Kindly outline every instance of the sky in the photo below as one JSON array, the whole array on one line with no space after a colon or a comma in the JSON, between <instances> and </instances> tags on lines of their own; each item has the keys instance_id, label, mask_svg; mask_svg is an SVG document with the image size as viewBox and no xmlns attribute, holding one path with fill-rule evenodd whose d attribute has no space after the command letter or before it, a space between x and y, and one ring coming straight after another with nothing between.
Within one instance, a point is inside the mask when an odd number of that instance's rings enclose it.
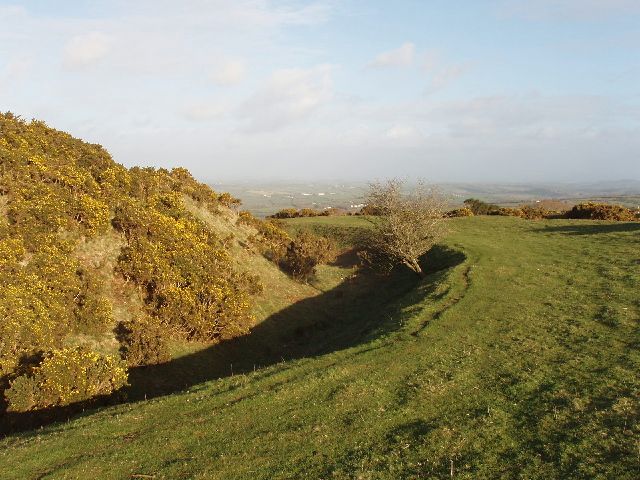
<instances>
[{"instance_id":1,"label":"sky","mask_svg":"<svg viewBox=\"0 0 640 480\"><path fill-rule=\"evenodd\" d=\"M51 126L106 147L115 160L128 166L187 167L200 179L213 182L263 181L360 180L389 177L420 178L437 182L581 182L628 179L640 180L640 0L281 0L153 0L21 1L0 0L0 110L46 121Z\"/></svg>"}]
</instances>

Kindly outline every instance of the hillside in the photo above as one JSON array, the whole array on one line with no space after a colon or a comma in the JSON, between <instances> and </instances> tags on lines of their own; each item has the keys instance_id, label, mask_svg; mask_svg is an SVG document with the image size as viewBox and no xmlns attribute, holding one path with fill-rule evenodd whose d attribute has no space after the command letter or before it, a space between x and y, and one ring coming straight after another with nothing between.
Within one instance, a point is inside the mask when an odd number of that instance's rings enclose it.
<instances>
[{"instance_id":1,"label":"hillside","mask_svg":"<svg viewBox=\"0 0 640 480\"><path fill-rule=\"evenodd\" d=\"M640 224L561 220L527 221L503 216L450 219L451 236L427 257L431 273L419 283L399 272L391 280L353 276L348 257L322 269L318 278L341 283L312 298L296 302L269 317L241 342L226 342L166 364L164 372L204 371L173 393L90 412L66 422L5 438L0 444L0 477L8 479L63 478L177 478L262 479L325 478L348 479L486 478L575 479L582 478L635 479L639 470L640 364L639 242ZM364 225L362 218L344 217L292 220L290 228L310 228L337 233ZM237 363L225 371L205 368L222 353L236 355ZM260 339L276 325L289 326L290 337ZM308 321L305 329L291 329L291 318ZM270 346L283 356L245 346ZM147 373L163 375L162 365Z\"/></svg>"},{"instance_id":2,"label":"hillside","mask_svg":"<svg viewBox=\"0 0 640 480\"><path fill-rule=\"evenodd\" d=\"M56 409L75 404L81 410L84 402L118 392L121 397L135 394L126 390L128 370L164 362L213 343L243 335L257 323L290 303L319 293L315 288L291 279L265 258L258 239L260 221L242 222L236 210L239 202L228 194L219 194L197 181L184 169L123 168L101 146L88 144L37 121L26 122L8 113L0 117L0 429L19 426L22 413ZM282 241L290 241L282 231Z\"/></svg>"}]
</instances>

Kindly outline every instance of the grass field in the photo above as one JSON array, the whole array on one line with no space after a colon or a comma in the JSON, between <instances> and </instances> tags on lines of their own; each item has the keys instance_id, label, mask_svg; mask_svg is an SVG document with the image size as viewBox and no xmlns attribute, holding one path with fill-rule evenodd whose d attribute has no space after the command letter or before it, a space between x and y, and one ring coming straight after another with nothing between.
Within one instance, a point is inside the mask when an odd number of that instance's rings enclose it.
<instances>
[{"instance_id":1,"label":"grass field","mask_svg":"<svg viewBox=\"0 0 640 480\"><path fill-rule=\"evenodd\" d=\"M315 284L318 294L300 300L266 318L249 337L186 355L166 365L134 372L129 403L102 409L35 431L16 434L0 441L0 479L70 478L263 479L416 479L420 478L637 479L640 464L640 223L602 223L582 221L529 221L500 217L452 219L448 238L426 260L430 273L422 282L407 272L398 272L390 279L355 274L349 255L343 255L335 265L322 268ZM343 242L364 221L356 217L296 219L289 228L310 228L339 235Z\"/></svg>"}]
</instances>

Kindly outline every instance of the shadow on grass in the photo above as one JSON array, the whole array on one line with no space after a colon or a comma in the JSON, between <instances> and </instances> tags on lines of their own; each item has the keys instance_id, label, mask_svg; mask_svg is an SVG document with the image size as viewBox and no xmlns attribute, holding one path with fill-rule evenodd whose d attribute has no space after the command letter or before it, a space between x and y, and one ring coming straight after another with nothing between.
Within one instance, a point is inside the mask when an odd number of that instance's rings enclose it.
<instances>
[{"instance_id":1,"label":"shadow on grass","mask_svg":"<svg viewBox=\"0 0 640 480\"><path fill-rule=\"evenodd\" d=\"M334 260L329 264L332 266L337 266L343 268L350 268L359 263L359 259L357 251L354 249L349 249L338 254Z\"/></svg>"},{"instance_id":2,"label":"shadow on grass","mask_svg":"<svg viewBox=\"0 0 640 480\"><path fill-rule=\"evenodd\" d=\"M580 220L576 220L572 225L547 226L540 229L538 231L546 233L560 233L570 235L587 235L602 234L624 232L631 232L640 231L640 222L630 222L608 223L596 224L592 223L584 224Z\"/></svg>"},{"instance_id":3,"label":"shadow on grass","mask_svg":"<svg viewBox=\"0 0 640 480\"><path fill-rule=\"evenodd\" d=\"M129 371L130 388L115 395L65 407L25 413L10 413L0 420L0 432L24 431L56 421L67 419L86 409L108 404L137 401L178 392L207 381L247 372L288 360L325 354L360 344L398 328L402 310L419 301L432 291L438 279L444 275L446 269L456 266L465 260L464 253L437 245L422 259L428 277L423 281L407 269L401 268L386 277L363 271L347 280L332 290L298 302L274 314L253 328L249 334L220 343L159 365L134 368ZM355 254L346 254L339 259L339 264L346 266L358 259Z\"/></svg>"}]
</instances>

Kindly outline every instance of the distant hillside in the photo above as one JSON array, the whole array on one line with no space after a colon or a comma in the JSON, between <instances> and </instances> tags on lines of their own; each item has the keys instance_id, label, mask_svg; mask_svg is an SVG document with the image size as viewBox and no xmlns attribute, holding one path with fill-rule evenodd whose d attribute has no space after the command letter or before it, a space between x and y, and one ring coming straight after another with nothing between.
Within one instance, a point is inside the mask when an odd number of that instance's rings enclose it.
<instances>
[{"instance_id":1,"label":"distant hillside","mask_svg":"<svg viewBox=\"0 0 640 480\"><path fill-rule=\"evenodd\" d=\"M125 384L127 367L163 362L169 358L175 342L214 342L246 333L255 322L280 306L282 296L307 296L315 293L312 288L292 281L257 251L250 240L258 234L254 224L241 223L233 207L239 202L228 194L219 194L197 181L184 169L130 168L117 164L101 146L85 143L38 121L26 122L9 113L0 115L0 409L23 411L67 404L110 393ZM260 301L264 286L270 289L270 305ZM79 377L88 379L81 387L71 383Z\"/></svg>"},{"instance_id":2,"label":"distant hillside","mask_svg":"<svg viewBox=\"0 0 640 480\"><path fill-rule=\"evenodd\" d=\"M628 180L628 181L588 183L533 183L529 184L503 183L444 183L438 184L439 189L446 195L452 208L461 205L466 198L477 198L504 206L516 206L546 200L564 201L569 205L590 201L618 204L634 209L640 206L640 181ZM251 183L211 184L216 188L222 188L243 200L243 207L260 217L271 215L285 208L309 208L318 209L335 208L354 212L359 210L362 206L367 188L366 182L262 183Z\"/></svg>"}]
</instances>

